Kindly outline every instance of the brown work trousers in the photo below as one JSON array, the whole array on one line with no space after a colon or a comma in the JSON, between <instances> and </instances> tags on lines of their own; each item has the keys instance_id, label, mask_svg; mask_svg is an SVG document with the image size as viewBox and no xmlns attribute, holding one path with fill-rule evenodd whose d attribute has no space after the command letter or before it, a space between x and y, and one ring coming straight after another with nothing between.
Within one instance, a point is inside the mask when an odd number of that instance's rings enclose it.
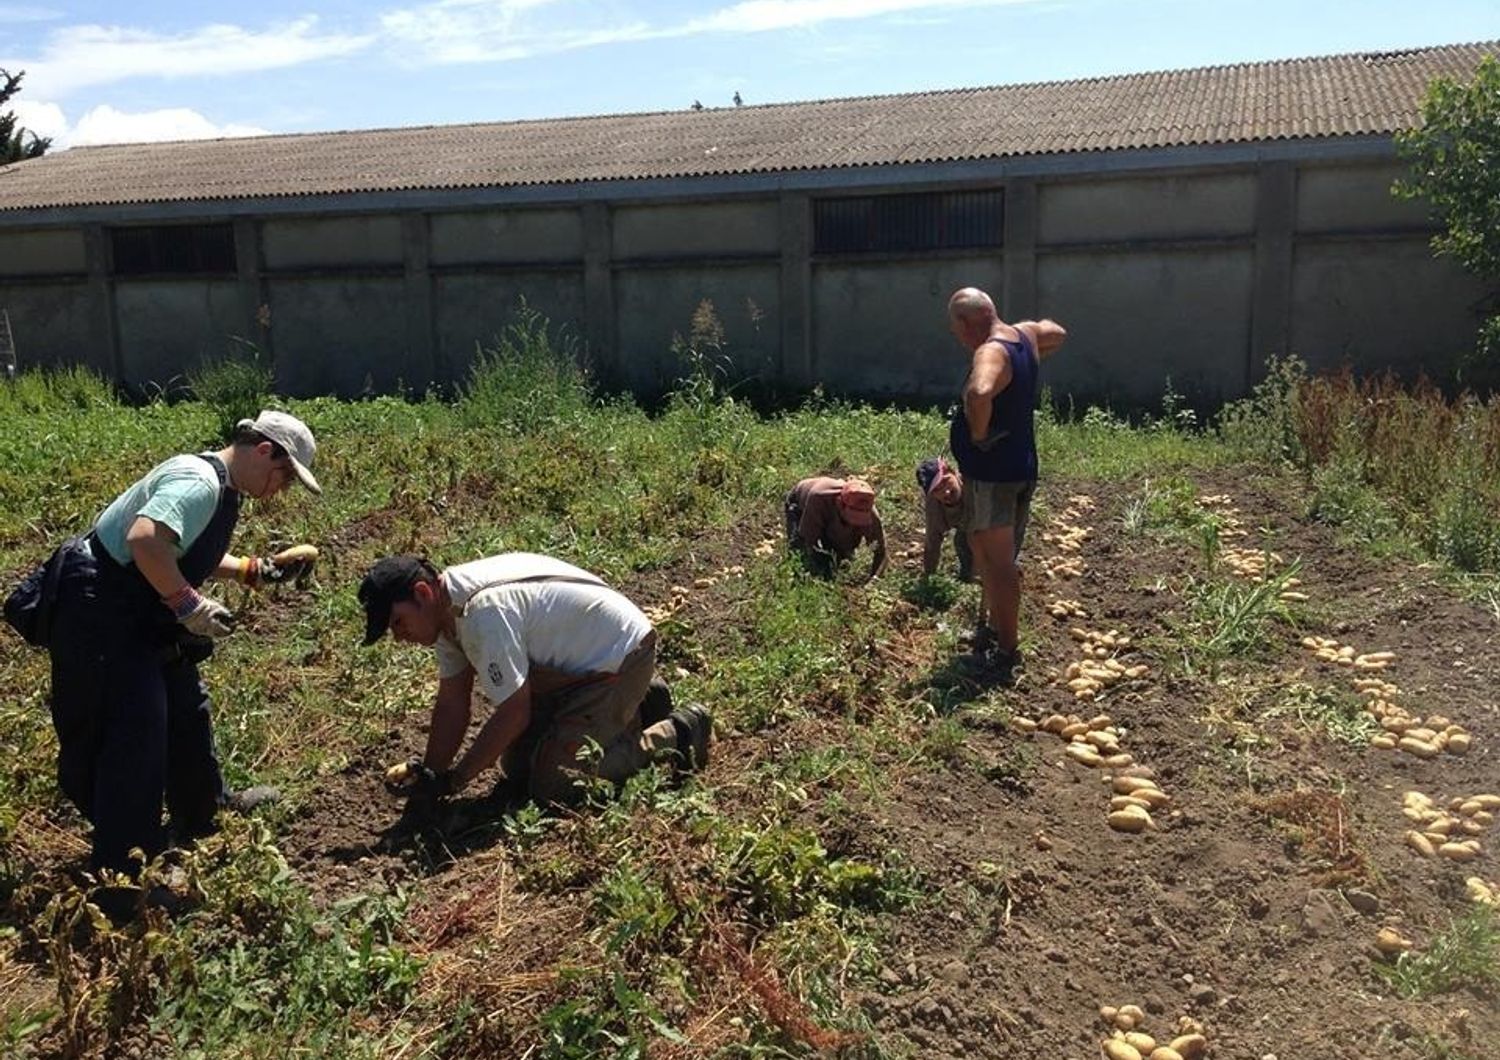
<instances>
[{"instance_id":1,"label":"brown work trousers","mask_svg":"<svg viewBox=\"0 0 1500 1060\"><path fill-rule=\"evenodd\" d=\"M653 631L623 661L617 673L590 675L533 697L531 723L517 744L501 759L507 779L524 782L531 797L539 803L565 805L578 802L586 793L589 780L597 778L619 784L664 753L676 750L676 729L669 719L643 729L640 708L654 674L656 637Z\"/></svg>"}]
</instances>

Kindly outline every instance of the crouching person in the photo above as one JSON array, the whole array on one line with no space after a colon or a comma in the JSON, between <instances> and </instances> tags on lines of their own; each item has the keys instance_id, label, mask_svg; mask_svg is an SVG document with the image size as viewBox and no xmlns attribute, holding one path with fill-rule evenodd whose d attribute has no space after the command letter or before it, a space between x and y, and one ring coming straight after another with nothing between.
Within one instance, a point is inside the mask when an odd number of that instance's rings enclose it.
<instances>
[{"instance_id":1,"label":"crouching person","mask_svg":"<svg viewBox=\"0 0 1500 1060\"><path fill-rule=\"evenodd\" d=\"M543 804L569 804L581 798L593 777L619 783L653 761L665 759L691 770L706 765L712 720L705 709L691 704L662 715L660 681L653 690L657 633L639 608L596 576L557 559L529 553L507 553L439 570L420 557L405 555L383 558L367 573L358 592L367 618L365 645L375 644L388 629L398 641L435 647L439 683L423 759L394 768L386 779L390 788L422 802L454 795L498 761L507 781ZM476 683L493 710L463 754L458 755L471 719L471 697Z\"/></svg>"},{"instance_id":2,"label":"crouching person","mask_svg":"<svg viewBox=\"0 0 1500 1060\"><path fill-rule=\"evenodd\" d=\"M799 481L786 495L784 502L785 526L789 547L800 556L811 572L823 577L831 577L839 565L850 560L861 542L870 542L873 558L865 581L883 574L888 562L883 526L875 504L875 489L860 478L811 477Z\"/></svg>"},{"instance_id":3,"label":"crouching person","mask_svg":"<svg viewBox=\"0 0 1500 1060\"><path fill-rule=\"evenodd\" d=\"M921 460L916 470L916 478L924 500L924 531L923 575L930 576L937 573L945 536L952 532L958 564L958 578L966 583L973 580L973 557L963 516L962 499L963 483L958 470L940 457Z\"/></svg>"}]
</instances>

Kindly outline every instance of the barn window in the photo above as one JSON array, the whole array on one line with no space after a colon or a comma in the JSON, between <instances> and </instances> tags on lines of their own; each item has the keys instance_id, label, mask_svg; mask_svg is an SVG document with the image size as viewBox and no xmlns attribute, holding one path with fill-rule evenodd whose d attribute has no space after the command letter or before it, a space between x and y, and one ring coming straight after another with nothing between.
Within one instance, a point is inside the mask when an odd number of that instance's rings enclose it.
<instances>
[{"instance_id":1,"label":"barn window","mask_svg":"<svg viewBox=\"0 0 1500 1060\"><path fill-rule=\"evenodd\" d=\"M1003 244L1003 193L999 190L848 197L814 201L814 252L822 254L899 252L965 248L998 247Z\"/></svg>"},{"instance_id":2,"label":"barn window","mask_svg":"<svg viewBox=\"0 0 1500 1060\"><path fill-rule=\"evenodd\" d=\"M116 275L183 274L223 274L237 271L233 225L226 223L115 228L111 230L113 270Z\"/></svg>"}]
</instances>

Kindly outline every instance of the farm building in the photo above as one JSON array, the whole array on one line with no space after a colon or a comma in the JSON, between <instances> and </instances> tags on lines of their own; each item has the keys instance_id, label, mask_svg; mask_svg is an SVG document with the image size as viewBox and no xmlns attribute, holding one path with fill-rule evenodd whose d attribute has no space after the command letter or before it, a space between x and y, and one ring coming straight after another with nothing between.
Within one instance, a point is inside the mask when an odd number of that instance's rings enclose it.
<instances>
[{"instance_id":1,"label":"farm building","mask_svg":"<svg viewBox=\"0 0 1500 1060\"><path fill-rule=\"evenodd\" d=\"M1493 42L1058 82L700 111L81 148L0 169L0 305L11 321L21 364L83 362L130 385L161 384L243 336L272 355L281 389L293 394L422 388L455 380L525 298L555 322L571 326L606 375L645 394L659 390L677 371L669 346L703 298L715 303L739 374L794 388L820 384L833 393L931 399L952 394L965 363L942 318L948 292L967 283L990 289L1008 320L1050 314L1070 327L1069 349L1048 371L1057 392L1124 403L1154 401L1166 381L1205 402L1244 394L1271 355L1293 351L1318 367L1443 367L1472 343L1486 288L1427 248L1434 227L1423 204L1395 199L1393 132L1414 123L1425 86L1436 76L1467 78Z\"/></svg>"}]
</instances>

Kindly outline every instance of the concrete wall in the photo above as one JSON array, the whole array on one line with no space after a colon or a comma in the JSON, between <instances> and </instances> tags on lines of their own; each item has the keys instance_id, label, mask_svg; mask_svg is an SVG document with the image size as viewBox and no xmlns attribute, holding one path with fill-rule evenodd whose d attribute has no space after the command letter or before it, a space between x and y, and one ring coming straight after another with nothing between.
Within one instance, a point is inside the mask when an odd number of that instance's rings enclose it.
<instances>
[{"instance_id":1,"label":"concrete wall","mask_svg":"<svg viewBox=\"0 0 1500 1060\"><path fill-rule=\"evenodd\" d=\"M260 234L264 265L268 270L350 265L400 265L404 259L401 220L396 215L349 218L280 220L264 222Z\"/></svg>"},{"instance_id":2,"label":"concrete wall","mask_svg":"<svg viewBox=\"0 0 1500 1060\"><path fill-rule=\"evenodd\" d=\"M83 232L75 229L0 232L0 278L8 276L42 276L85 272L86 256Z\"/></svg>"},{"instance_id":3,"label":"concrete wall","mask_svg":"<svg viewBox=\"0 0 1500 1060\"><path fill-rule=\"evenodd\" d=\"M983 252L811 255L811 203L820 195L849 194L840 184L705 200L692 181L680 181L673 200L613 202L568 191L524 205L303 217L236 217L237 280L114 279L109 273L106 225L0 229L0 306L11 312L23 363L83 360L132 382L160 381L225 348L228 335L254 333L272 348L281 383L290 393L349 393L461 381L475 350L505 328L521 298L575 332L604 377L656 395L683 371L670 349L675 335L686 336L700 301L714 302L737 376L853 394L947 401L963 376L963 359L943 320L947 295L960 285L988 288L1011 319L1051 315L1070 327L1070 343L1046 374L1058 395L1155 405L1166 383L1206 403L1246 392L1271 355L1294 352L1320 367L1351 360L1357 368L1444 366L1471 342L1483 287L1425 247L1432 229L1425 205L1392 199L1388 186L1402 172L1385 147L1373 143L1366 154L1332 162L1335 152L1265 161L1241 152L1219 166L1217 149L1181 150L1171 170L1120 172L1087 171L1088 158L980 184L1005 188L1005 247ZM261 303L271 306L271 333L259 335L252 316ZM881 188L860 174L859 192L919 190L937 185Z\"/></svg>"},{"instance_id":4,"label":"concrete wall","mask_svg":"<svg viewBox=\"0 0 1500 1060\"><path fill-rule=\"evenodd\" d=\"M392 392L408 380L424 375L428 367L412 360L407 339L407 310L403 280L376 277L330 278L270 279L269 284L275 369L280 389L297 396L330 393L356 395L366 391Z\"/></svg>"},{"instance_id":5,"label":"concrete wall","mask_svg":"<svg viewBox=\"0 0 1500 1060\"><path fill-rule=\"evenodd\" d=\"M1042 244L1090 243L1152 239L1244 235L1253 232L1255 224L1255 177L1251 172L1223 174L1198 174L1143 178L1124 178L1038 184L1038 242Z\"/></svg>"},{"instance_id":6,"label":"concrete wall","mask_svg":"<svg viewBox=\"0 0 1500 1060\"><path fill-rule=\"evenodd\" d=\"M7 311L12 327L20 368L84 364L105 376L114 376L114 366L111 361L108 317L95 292L83 282L52 284L0 285L0 307Z\"/></svg>"},{"instance_id":7,"label":"concrete wall","mask_svg":"<svg viewBox=\"0 0 1500 1060\"><path fill-rule=\"evenodd\" d=\"M435 214L430 220L431 262L434 266L475 265L535 262L580 262L583 254L583 239L581 218L576 208L563 209L521 209L505 212L490 211Z\"/></svg>"},{"instance_id":8,"label":"concrete wall","mask_svg":"<svg viewBox=\"0 0 1500 1060\"><path fill-rule=\"evenodd\" d=\"M584 303L582 269L547 272L518 272L445 274L435 279L437 380L447 383L463 382L479 346L493 348L497 337L515 318L519 302L524 297L528 305L544 315L555 330L563 331L582 344L584 329Z\"/></svg>"},{"instance_id":9,"label":"concrete wall","mask_svg":"<svg viewBox=\"0 0 1500 1060\"><path fill-rule=\"evenodd\" d=\"M834 261L814 265L812 280L812 339L815 375L830 391L867 395L920 396L942 401L957 392L967 370L965 354L947 329L946 302L953 289L970 284L998 293L1004 284L1003 260L998 253L992 256L878 262Z\"/></svg>"},{"instance_id":10,"label":"concrete wall","mask_svg":"<svg viewBox=\"0 0 1500 1060\"><path fill-rule=\"evenodd\" d=\"M702 301L710 300L725 332L725 345L733 360L728 368L731 378L774 381L779 369L781 325L779 315L779 270L775 264L623 269L614 275L616 355L603 366L614 380L651 397L670 387L686 370L671 350L675 337L690 338L693 316Z\"/></svg>"},{"instance_id":11,"label":"concrete wall","mask_svg":"<svg viewBox=\"0 0 1500 1060\"><path fill-rule=\"evenodd\" d=\"M1068 344L1046 367L1044 380L1059 396L1074 395L1083 400L1104 399L1115 405L1153 405L1160 399L1169 376L1176 391L1210 403L1245 392L1252 288L1253 253L1249 249L1209 248L1200 250L1097 253L1051 253L1040 256L1038 264L1039 305L1069 328Z\"/></svg>"},{"instance_id":12,"label":"concrete wall","mask_svg":"<svg viewBox=\"0 0 1500 1060\"><path fill-rule=\"evenodd\" d=\"M244 312L237 283L232 280L207 281L187 280L118 281L115 288L120 364L126 379L137 386L153 385L166 389L181 383L186 374L206 360L219 359L234 351L230 335L243 334Z\"/></svg>"},{"instance_id":13,"label":"concrete wall","mask_svg":"<svg viewBox=\"0 0 1500 1060\"><path fill-rule=\"evenodd\" d=\"M1294 274L1291 349L1314 369L1335 369L1348 362L1363 372L1389 367L1411 378L1422 370L1436 377L1450 370L1461 351L1472 350L1487 287L1449 260L1434 259L1425 239L1410 239L1370 245L1359 241L1309 242L1296 247Z\"/></svg>"}]
</instances>

